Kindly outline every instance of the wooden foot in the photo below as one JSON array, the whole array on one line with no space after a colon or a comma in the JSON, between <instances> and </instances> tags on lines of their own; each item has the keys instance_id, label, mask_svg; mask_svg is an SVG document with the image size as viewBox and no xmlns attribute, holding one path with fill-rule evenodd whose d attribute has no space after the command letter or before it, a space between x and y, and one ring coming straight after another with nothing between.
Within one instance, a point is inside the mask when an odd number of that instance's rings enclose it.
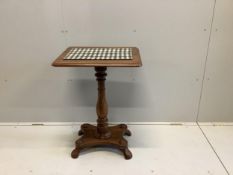
<instances>
[{"instance_id":1,"label":"wooden foot","mask_svg":"<svg viewBox=\"0 0 233 175\"><path fill-rule=\"evenodd\" d=\"M127 160L132 158L132 154L130 150L127 148L125 148L121 150L123 153L126 160L127 158Z\"/></svg>"},{"instance_id":2,"label":"wooden foot","mask_svg":"<svg viewBox=\"0 0 233 175\"><path fill-rule=\"evenodd\" d=\"M74 158L78 158L80 152L79 148L75 148L71 153L71 157Z\"/></svg>"},{"instance_id":3,"label":"wooden foot","mask_svg":"<svg viewBox=\"0 0 233 175\"><path fill-rule=\"evenodd\" d=\"M131 136L132 135L130 130L127 129L124 134L124 135L129 136Z\"/></svg>"},{"instance_id":4,"label":"wooden foot","mask_svg":"<svg viewBox=\"0 0 233 175\"><path fill-rule=\"evenodd\" d=\"M130 131L130 129L129 131L126 124L119 124L121 125L117 125L124 130L124 135L129 136L131 136L132 135Z\"/></svg>"},{"instance_id":5,"label":"wooden foot","mask_svg":"<svg viewBox=\"0 0 233 175\"><path fill-rule=\"evenodd\" d=\"M78 135L81 136L84 134L83 130L79 130Z\"/></svg>"},{"instance_id":6,"label":"wooden foot","mask_svg":"<svg viewBox=\"0 0 233 175\"><path fill-rule=\"evenodd\" d=\"M131 133L127 128L127 125L123 124L118 125L114 126L108 127L108 129L111 134L112 135L108 138L100 138L96 126L88 124L82 124L80 132L79 130L79 134L82 134L82 137L77 140L76 143L76 148L72 151L71 156L73 158L78 158L80 151L81 151L86 148L97 147L109 147L119 149L123 154L125 158L126 159L130 159L132 158L132 154L128 148L128 144L127 140L122 136L126 135L130 137Z\"/></svg>"}]
</instances>

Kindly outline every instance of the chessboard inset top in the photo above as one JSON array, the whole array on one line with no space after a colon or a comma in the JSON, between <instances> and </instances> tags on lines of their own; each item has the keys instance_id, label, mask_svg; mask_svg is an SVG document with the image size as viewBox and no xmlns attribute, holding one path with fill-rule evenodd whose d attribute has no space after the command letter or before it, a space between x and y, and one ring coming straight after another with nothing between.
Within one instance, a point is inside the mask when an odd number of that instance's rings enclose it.
<instances>
[{"instance_id":1,"label":"chessboard inset top","mask_svg":"<svg viewBox=\"0 0 233 175\"><path fill-rule=\"evenodd\" d=\"M132 53L132 48L97 48L99 47L93 48L73 48L65 55L64 59L67 60L129 60L133 58Z\"/></svg>"}]
</instances>

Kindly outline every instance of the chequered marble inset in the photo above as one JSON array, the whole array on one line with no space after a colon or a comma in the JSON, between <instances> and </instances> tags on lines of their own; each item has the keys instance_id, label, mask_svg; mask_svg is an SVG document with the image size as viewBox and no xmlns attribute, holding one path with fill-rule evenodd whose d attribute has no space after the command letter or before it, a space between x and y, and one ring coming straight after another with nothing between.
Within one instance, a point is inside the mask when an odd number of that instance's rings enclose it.
<instances>
[{"instance_id":1,"label":"chequered marble inset","mask_svg":"<svg viewBox=\"0 0 233 175\"><path fill-rule=\"evenodd\" d=\"M132 48L80 48L76 47L78 48L73 48L65 55L64 59L67 60L128 60L132 59Z\"/></svg>"}]
</instances>

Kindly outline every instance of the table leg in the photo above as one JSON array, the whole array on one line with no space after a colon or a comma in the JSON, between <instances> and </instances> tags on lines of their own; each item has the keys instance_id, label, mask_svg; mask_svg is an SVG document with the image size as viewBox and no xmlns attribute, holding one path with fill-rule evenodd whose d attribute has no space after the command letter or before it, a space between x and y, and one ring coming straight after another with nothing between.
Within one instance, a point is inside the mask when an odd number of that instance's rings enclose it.
<instances>
[{"instance_id":1,"label":"table leg","mask_svg":"<svg viewBox=\"0 0 233 175\"><path fill-rule=\"evenodd\" d=\"M126 159L128 159L132 158L132 154L129 150L128 148L128 144L127 140L123 137L124 135L131 136L131 132L128 130L127 125L123 124L122 124L115 126L108 126L108 120L107 116L108 112L108 108L105 91L105 82L107 74L106 72L107 68L105 67L95 67L96 74L95 74L97 82L98 82L98 98L96 108L97 115L98 117L97 122L97 126L91 125L86 123L81 126L81 130L77 133L82 137L77 140L76 143L76 148L72 151L71 155L73 159L78 157L81 150L87 148L101 146L114 147L120 150L124 155Z\"/></svg>"}]
</instances>

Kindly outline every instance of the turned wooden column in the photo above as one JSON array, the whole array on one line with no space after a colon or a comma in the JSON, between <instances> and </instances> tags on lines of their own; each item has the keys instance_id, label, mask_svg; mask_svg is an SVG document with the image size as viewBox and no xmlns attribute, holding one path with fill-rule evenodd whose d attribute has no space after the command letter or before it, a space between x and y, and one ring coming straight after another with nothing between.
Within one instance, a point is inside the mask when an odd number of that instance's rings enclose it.
<instances>
[{"instance_id":1,"label":"turned wooden column","mask_svg":"<svg viewBox=\"0 0 233 175\"><path fill-rule=\"evenodd\" d=\"M106 72L107 68L108 67L95 67L96 74L95 75L98 82L98 98L96 106L96 110L98 118L97 121L97 136L95 137L102 139L106 139L111 137L111 133L108 127L108 120L107 116L108 112L108 106L106 98L105 89L105 82L107 74Z\"/></svg>"}]
</instances>

